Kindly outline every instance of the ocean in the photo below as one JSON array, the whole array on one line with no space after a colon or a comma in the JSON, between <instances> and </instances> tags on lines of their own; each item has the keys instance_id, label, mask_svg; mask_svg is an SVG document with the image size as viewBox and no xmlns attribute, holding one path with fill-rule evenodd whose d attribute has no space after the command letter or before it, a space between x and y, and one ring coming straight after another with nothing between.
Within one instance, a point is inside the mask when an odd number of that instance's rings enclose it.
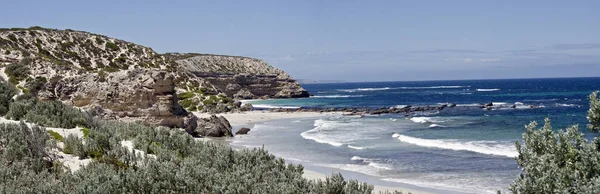
<instances>
[{"instance_id":1,"label":"ocean","mask_svg":"<svg viewBox=\"0 0 600 194\"><path fill-rule=\"evenodd\" d=\"M230 140L232 145L248 147L264 147L272 153L289 161L302 164L308 169L339 171L347 177L360 179L374 184L392 186L399 184L438 189L433 192L480 193L494 193L498 190L506 190L521 170L513 158L517 155L514 141L521 141L526 124L535 121L542 126L544 118L549 117L556 131L578 123L581 130L589 139L598 135L586 130L586 113L589 107L588 95L593 91L600 89L600 78L557 78L552 79L469 80L447 81L383 82L320 84L307 84L302 86L315 96L302 99L246 100L257 108L282 107L286 108L309 107L329 108L350 107L366 107L370 108L416 106L439 106L443 104L457 103L456 107L432 113L411 115L395 114L359 117L355 116L342 116L278 120L256 123L248 135ZM493 106L492 110L486 110L478 107L491 102Z\"/></svg>"}]
</instances>

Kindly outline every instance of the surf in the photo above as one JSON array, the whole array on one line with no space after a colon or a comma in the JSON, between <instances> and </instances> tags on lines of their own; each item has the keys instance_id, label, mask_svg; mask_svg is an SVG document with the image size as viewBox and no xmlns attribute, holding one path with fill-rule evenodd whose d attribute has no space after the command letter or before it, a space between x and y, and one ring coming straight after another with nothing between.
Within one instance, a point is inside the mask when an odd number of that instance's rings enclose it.
<instances>
[{"instance_id":1,"label":"surf","mask_svg":"<svg viewBox=\"0 0 600 194\"><path fill-rule=\"evenodd\" d=\"M518 153L512 144L498 142L496 141L463 141L451 139L441 140L443 139L425 139L408 136L395 133L392 137L397 139L402 142L419 146L424 147L443 149L459 151L467 151L479 153L489 155L493 155L509 157L514 157L518 156Z\"/></svg>"}]
</instances>

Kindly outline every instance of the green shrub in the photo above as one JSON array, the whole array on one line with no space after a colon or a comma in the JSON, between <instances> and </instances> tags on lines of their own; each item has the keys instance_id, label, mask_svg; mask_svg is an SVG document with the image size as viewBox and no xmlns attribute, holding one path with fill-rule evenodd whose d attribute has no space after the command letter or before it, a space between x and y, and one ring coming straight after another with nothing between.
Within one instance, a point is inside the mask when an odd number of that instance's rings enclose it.
<instances>
[{"instance_id":1,"label":"green shrub","mask_svg":"<svg viewBox=\"0 0 600 194\"><path fill-rule=\"evenodd\" d=\"M15 102L10 105L7 117L16 120L20 120L24 119L30 122L46 127L50 127L73 128L77 126L89 126L91 118L87 115L79 110L79 109L68 106L59 101L41 101L37 102L33 100L21 100Z\"/></svg>"},{"instance_id":2,"label":"green shrub","mask_svg":"<svg viewBox=\"0 0 600 194\"><path fill-rule=\"evenodd\" d=\"M523 135L524 147L517 140L516 147L519 154L516 159L518 164L522 167L522 171L518 178L510 185L511 192L516 193L597 193L600 189L600 138L596 137L590 142L585 138L583 133L579 132L579 125L572 126L563 131L554 132L549 119L545 119L545 125L541 128L536 130L537 122L533 122L526 126L526 131ZM590 102L591 106L587 116L591 125L590 129L594 130L594 114L600 114L600 109L596 106L598 102L596 91L590 95Z\"/></svg>"},{"instance_id":3,"label":"green shrub","mask_svg":"<svg viewBox=\"0 0 600 194\"><path fill-rule=\"evenodd\" d=\"M20 61L15 63L10 64L6 67L5 72L9 78L9 82L16 84L21 81L24 80L29 77L30 71L29 66L33 61L29 58L25 58Z\"/></svg>"},{"instance_id":4,"label":"green shrub","mask_svg":"<svg viewBox=\"0 0 600 194\"><path fill-rule=\"evenodd\" d=\"M99 77L98 81L101 82L105 82L106 80L107 73L103 70L99 70L98 73L98 77Z\"/></svg>"},{"instance_id":5,"label":"green shrub","mask_svg":"<svg viewBox=\"0 0 600 194\"><path fill-rule=\"evenodd\" d=\"M187 91L189 92L184 92L179 94L178 97L181 100L183 100L194 97L196 95L192 92L191 92Z\"/></svg>"},{"instance_id":6,"label":"green shrub","mask_svg":"<svg viewBox=\"0 0 600 194\"><path fill-rule=\"evenodd\" d=\"M61 136L59 133L58 133L54 131L50 130L48 130L48 132L50 135L51 136L56 140L60 141L61 143L63 140L62 134Z\"/></svg>"},{"instance_id":7,"label":"green shrub","mask_svg":"<svg viewBox=\"0 0 600 194\"><path fill-rule=\"evenodd\" d=\"M114 72L117 72L121 70L119 68L111 67L105 67L101 69L106 72L112 72L110 73Z\"/></svg>"},{"instance_id":8,"label":"green shrub","mask_svg":"<svg viewBox=\"0 0 600 194\"><path fill-rule=\"evenodd\" d=\"M9 110L6 115L7 118L15 120L20 120L24 118L25 116L33 106L34 101L27 99L23 100L19 100L15 102L11 103L10 102Z\"/></svg>"},{"instance_id":9,"label":"green shrub","mask_svg":"<svg viewBox=\"0 0 600 194\"><path fill-rule=\"evenodd\" d=\"M15 87L10 84L5 82L5 81L0 79L0 115L5 115L8 113L10 104L14 95L18 94L18 92Z\"/></svg>"},{"instance_id":10,"label":"green shrub","mask_svg":"<svg viewBox=\"0 0 600 194\"><path fill-rule=\"evenodd\" d=\"M229 147L208 142L197 141L185 132L161 127L150 127L135 123L94 120L90 125L85 142L72 134L63 139L64 145L63 152L76 155L82 158L93 158L93 162L73 173L62 170L61 165L53 159L46 146L53 146L45 130L35 126L31 131L25 124L15 125L0 125L0 142L12 141L7 144L0 144L0 171L0 187L3 193L92 193L100 191L104 193L371 193L373 186L353 180L347 181L338 173L324 180L307 180L302 177L303 167L299 165L286 163L283 159L275 157L263 149L248 149L237 151ZM124 148L119 144L123 140L133 140L134 147L147 153L155 154L156 158L147 156L141 157Z\"/></svg>"},{"instance_id":11,"label":"green shrub","mask_svg":"<svg viewBox=\"0 0 600 194\"><path fill-rule=\"evenodd\" d=\"M83 128L79 130L83 133L83 138L87 138L91 131L91 130L87 128Z\"/></svg>"},{"instance_id":12,"label":"green shrub","mask_svg":"<svg viewBox=\"0 0 600 194\"><path fill-rule=\"evenodd\" d=\"M87 157L88 154L85 151L84 144L83 144L81 139L72 134L71 134L66 137L63 142L64 144L63 153L75 155L82 159Z\"/></svg>"},{"instance_id":13,"label":"green shrub","mask_svg":"<svg viewBox=\"0 0 600 194\"><path fill-rule=\"evenodd\" d=\"M101 45L105 43L104 42L102 39L103 38L97 37L95 39L97 45Z\"/></svg>"},{"instance_id":14,"label":"green shrub","mask_svg":"<svg viewBox=\"0 0 600 194\"><path fill-rule=\"evenodd\" d=\"M14 34L10 34L6 37L10 38L8 39L14 41L12 42L17 42L18 40Z\"/></svg>"},{"instance_id":15,"label":"green shrub","mask_svg":"<svg viewBox=\"0 0 600 194\"><path fill-rule=\"evenodd\" d=\"M121 50L120 49L115 43L108 41L105 43L105 47L110 50L115 51Z\"/></svg>"},{"instance_id":16,"label":"green shrub","mask_svg":"<svg viewBox=\"0 0 600 194\"><path fill-rule=\"evenodd\" d=\"M598 91L596 91L589 95L590 103L590 107L588 111L587 118L589 122L587 126L588 129L592 131L596 132L600 131L600 101L598 98Z\"/></svg>"}]
</instances>

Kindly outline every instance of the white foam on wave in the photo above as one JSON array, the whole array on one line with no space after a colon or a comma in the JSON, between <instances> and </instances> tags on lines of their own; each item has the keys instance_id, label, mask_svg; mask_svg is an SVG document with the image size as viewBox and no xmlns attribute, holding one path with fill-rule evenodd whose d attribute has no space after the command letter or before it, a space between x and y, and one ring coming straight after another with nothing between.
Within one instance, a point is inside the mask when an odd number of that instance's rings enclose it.
<instances>
[{"instance_id":1,"label":"white foam on wave","mask_svg":"<svg viewBox=\"0 0 600 194\"><path fill-rule=\"evenodd\" d=\"M416 123L443 123L447 121L448 120L436 117L413 117L409 119Z\"/></svg>"},{"instance_id":2,"label":"white foam on wave","mask_svg":"<svg viewBox=\"0 0 600 194\"><path fill-rule=\"evenodd\" d=\"M449 89L464 88L468 88L472 86L423 86L421 87L396 87L394 88L390 87L370 88L366 88L346 89L341 89L337 91L348 92L367 91L379 91L397 89Z\"/></svg>"},{"instance_id":3,"label":"white foam on wave","mask_svg":"<svg viewBox=\"0 0 600 194\"><path fill-rule=\"evenodd\" d=\"M399 89L446 89L463 88L467 88L472 86L425 86L423 87L399 87Z\"/></svg>"},{"instance_id":4,"label":"white foam on wave","mask_svg":"<svg viewBox=\"0 0 600 194\"><path fill-rule=\"evenodd\" d=\"M338 147L343 145L353 140L352 132L347 130L352 130L353 126L357 125L356 123L348 122L343 122L333 121L325 119L319 119L314 122L314 128L307 131L302 132L300 135L305 139L313 140L318 143L328 144L334 146ZM357 136L353 138L358 138Z\"/></svg>"},{"instance_id":5,"label":"white foam on wave","mask_svg":"<svg viewBox=\"0 0 600 194\"><path fill-rule=\"evenodd\" d=\"M518 154L515 149L513 144L508 143L504 143L493 141L464 141L449 139L445 140L437 139L424 139L398 134L396 133L391 136L403 142L419 146L426 147L444 149L459 151L469 151L483 154L492 155L511 157L516 157Z\"/></svg>"},{"instance_id":6,"label":"white foam on wave","mask_svg":"<svg viewBox=\"0 0 600 194\"><path fill-rule=\"evenodd\" d=\"M323 96L313 96L310 98L347 98L360 97L364 97L364 95L325 95Z\"/></svg>"},{"instance_id":7,"label":"white foam on wave","mask_svg":"<svg viewBox=\"0 0 600 194\"><path fill-rule=\"evenodd\" d=\"M560 103L556 103L556 106L565 107L574 107L579 105L573 104Z\"/></svg>"},{"instance_id":8,"label":"white foam on wave","mask_svg":"<svg viewBox=\"0 0 600 194\"><path fill-rule=\"evenodd\" d=\"M284 106L274 105L258 104L252 104L253 106L253 108L271 109L274 108L291 109L298 109L301 107L295 106Z\"/></svg>"},{"instance_id":9,"label":"white foam on wave","mask_svg":"<svg viewBox=\"0 0 600 194\"><path fill-rule=\"evenodd\" d=\"M358 156L354 156L350 159L353 161L359 161L363 163L367 164L367 166L373 167L378 169L387 170L392 170L392 167L389 165L388 165L381 163L377 162L377 159L375 159L363 158Z\"/></svg>"},{"instance_id":10,"label":"white foam on wave","mask_svg":"<svg viewBox=\"0 0 600 194\"><path fill-rule=\"evenodd\" d=\"M501 89L493 88L495 89L476 89L476 91L482 92L486 92L497 91Z\"/></svg>"},{"instance_id":11,"label":"white foam on wave","mask_svg":"<svg viewBox=\"0 0 600 194\"><path fill-rule=\"evenodd\" d=\"M390 108L394 108L401 109L406 107L409 105L397 105Z\"/></svg>"},{"instance_id":12,"label":"white foam on wave","mask_svg":"<svg viewBox=\"0 0 600 194\"><path fill-rule=\"evenodd\" d=\"M364 147L356 146L349 145L346 147L357 150L362 150L367 148L368 147Z\"/></svg>"},{"instance_id":13,"label":"white foam on wave","mask_svg":"<svg viewBox=\"0 0 600 194\"><path fill-rule=\"evenodd\" d=\"M360 91L376 91L389 90L393 88L388 87L384 87L382 88L359 88L355 90Z\"/></svg>"},{"instance_id":14,"label":"white foam on wave","mask_svg":"<svg viewBox=\"0 0 600 194\"><path fill-rule=\"evenodd\" d=\"M432 124L428 127L431 128L442 128L447 127L442 125L436 124Z\"/></svg>"}]
</instances>

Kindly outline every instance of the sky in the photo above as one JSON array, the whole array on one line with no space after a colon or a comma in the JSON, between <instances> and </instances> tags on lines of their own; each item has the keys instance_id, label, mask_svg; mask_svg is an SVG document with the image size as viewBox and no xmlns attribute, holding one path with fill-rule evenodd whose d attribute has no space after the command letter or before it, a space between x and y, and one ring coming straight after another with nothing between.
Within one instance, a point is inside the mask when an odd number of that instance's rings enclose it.
<instances>
[{"instance_id":1,"label":"sky","mask_svg":"<svg viewBox=\"0 0 600 194\"><path fill-rule=\"evenodd\" d=\"M299 79L361 81L393 81L560 77L600 77L600 1L595 0L561 1L549 0L539 1L535 0L521 1L514 0L492 1L461 0L383 1L328 0L222 1L170 1L138 0L118 1L111 0L97 1L65 1L29 0L9 1L3 0L0 15L0 28L40 26L51 28L81 30L105 35L150 47L158 52L205 53L244 56L259 58Z\"/></svg>"}]
</instances>

